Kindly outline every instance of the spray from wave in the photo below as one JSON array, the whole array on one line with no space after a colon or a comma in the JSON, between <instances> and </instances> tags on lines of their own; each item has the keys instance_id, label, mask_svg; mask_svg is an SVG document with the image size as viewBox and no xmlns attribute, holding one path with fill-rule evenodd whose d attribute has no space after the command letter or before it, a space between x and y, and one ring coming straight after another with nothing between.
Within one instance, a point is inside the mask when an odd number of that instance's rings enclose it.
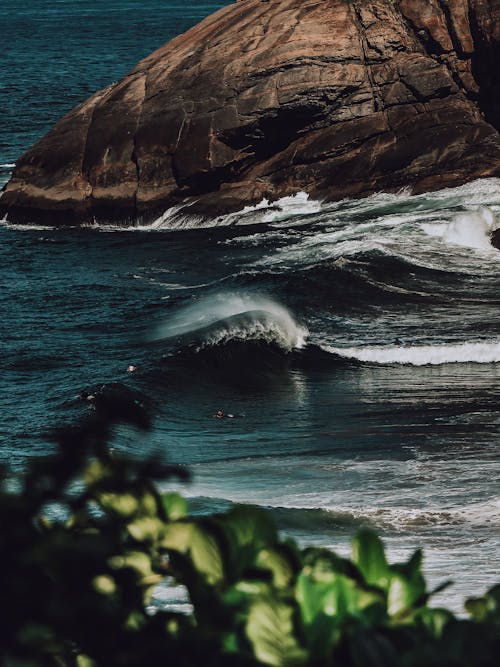
<instances>
[{"instance_id":1,"label":"spray from wave","mask_svg":"<svg viewBox=\"0 0 500 667\"><path fill-rule=\"evenodd\" d=\"M445 242L460 246L481 250L491 250L491 234L497 227L497 220L495 215L491 209L487 207L481 207L479 210L466 212L456 215L453 220L445 224L423 224L422 227L428 235L442 238Z\"/></svg>"},{"instance_id":2,"label":"spray from wave","mask_svg":"<svg viewBox=\"0 0 500 667\"><path fill-rule=\"evenodd\" d=\"M170 317L168 321L158 327L149 339L153 341L181 338L185 345L194 345L199 349L209 346L223 345L230 342L242 342L257 341L276 345L286 351L303 348L308 334L307 330L296 322L290 312L282 305L266 297L246 294L227 294L219 293L182 309Z\"/></svg>"},{"instance_id":3,"label":"spray from wave","mask_svg":"<svg viewBox=\"0 0 500 667\"><path fill-rule=\"evenodd\" d=\"M403 364L416 366L435 365L454 363L500 363L500 342L484 343L479 342L450 345L404 346L390 346L350 347L346 348L322 345L323 350L341 357L366 362L378 364Z\"/></svg>"}]
</instances>

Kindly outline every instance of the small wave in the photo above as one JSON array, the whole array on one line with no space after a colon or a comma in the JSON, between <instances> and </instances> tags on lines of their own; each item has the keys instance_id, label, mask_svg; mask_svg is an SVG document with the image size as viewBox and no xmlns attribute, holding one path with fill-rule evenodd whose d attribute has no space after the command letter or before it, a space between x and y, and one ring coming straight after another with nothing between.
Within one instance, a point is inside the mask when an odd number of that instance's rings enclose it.
<instances>
[{"instance_id":1,"label":"small wave","mask_svg":"<svg viewBox=\"0 0 500 667\"><path fill-rule=\"evenodd\" d=\"M51 231L55 228L53 226L34 224L17 223L13 223L9 222L6 216L0 219L0 226L10 229L20 231Z\"/></svg>"},{"instance_id":2,"label":"small wave","mask_svg":"<svg viewBox=\"0 0 500 667\"><path fill-rule=\"evenodd\" d=\"M494 343L467 343L452 345L403 346L385 347L381 346L365 347L351 347L347 348L322 345L323 350L341 357L366 362L378 364L404 364L418 366L447 364L452 363L500 363L500 342Z\"/></svg>"},{"instance_id":3,"label":"small wave","mask_svg":"<svg viewBox=\"0 0 500 667\"><path fill-rule=\"evenodd\" d=\"M12 169L15 167L15 163L2 163L4 164L0 164L0 168L3 169Z\"/></svg>"},{"instance_id":4,"label":"small wave","mask_svg":"<svg viewBox=\"0 0 500 667\"><path fill-rule=\"evenodd\" d=\"M281 526L288 530L310 530L314 528L325 532L330 528L350 527L369 524L385 530L411 530L469 524L479 526L500 525L500 499L495 498L490 501L464 506L449 508L445 507L432 509L395 507L358 507L322 505L303 505L299 499L286 504L278 502L257 502L272 511ZM239 502L238 498L222 498L216 495L203 497L204 504L219 504ZM200 498L195 491L191 496L199 502ZM184 491L184 495L190 496L190 491Z\"/></svg>"},{"instance_id":5,"label":"small wave","mask_svg":"<svg viewBox=\"0 0 500 667\"><path fill-rule=\"evenodd\" d=\"M308 333L305 328L296 323L290 312L283 306L268 298L243 294L218 294L181 309L151 335L150 340L155 341L176 338L180 338L185 346L196 346L198 350L208 346L224 345L230 342L260 341L276 345L288 351L303 348Z\"/></svg>"}]
</instances>

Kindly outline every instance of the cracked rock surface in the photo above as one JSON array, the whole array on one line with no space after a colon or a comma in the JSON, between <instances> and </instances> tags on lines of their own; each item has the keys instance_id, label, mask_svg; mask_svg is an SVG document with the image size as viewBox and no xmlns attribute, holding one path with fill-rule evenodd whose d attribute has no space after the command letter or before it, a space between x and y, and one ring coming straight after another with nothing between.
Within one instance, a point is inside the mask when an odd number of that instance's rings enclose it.
<instances>
[{"instance_id":1,"label":"cracked rock surface","mask_svg":"<svg viewBox=\"0 0 500 667\"><path fill-rule=\"evenodd\" d=\"M410 186L417 192L458 185L475 178L500 174L500 0L242 0L229 5L144 59L120 81L99 92L69 113L20 159L0 199L0 213L12 221L72 224L96 219L100 221L151 219L169 207L188 201L191 211L209 216L237 209L265 198L273 200L302 190L317 198L336 199Z\"/></svg>"}]
</instances>

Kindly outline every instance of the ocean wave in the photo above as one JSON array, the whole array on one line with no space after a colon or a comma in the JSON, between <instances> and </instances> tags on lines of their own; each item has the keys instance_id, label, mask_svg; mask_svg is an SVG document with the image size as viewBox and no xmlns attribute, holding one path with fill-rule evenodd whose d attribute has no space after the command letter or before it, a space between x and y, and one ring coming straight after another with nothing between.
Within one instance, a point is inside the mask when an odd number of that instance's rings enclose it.
<instances>
[{"instance_id":1,"label":"ocean wave","mask_svg":"<svg viewBox=\"0 0 500 667\"><path fill-rule=\"evenodd\" d=\"M416 366L435 365L454 363L500 363L500 342L487 343L478 342L469 343L442 345L399 346L339 347L324 345L320 345L323 350L340 357L377 364L404 364Z\"/></svg>"},{"instance_id":2,"label":"ocean wave","mask_svg":"<svg viewBox=\"0 0 500 667\"><path fill-rule=\"evenodd\" d=\"M308 334L307 329L296 322L290 312L282 305L266 297L244 294L219 294L201 300L194 304L180 309L150 335L150 341L177 339L180 343L181 348L190 347L199 350L209 347L221 346L227 343L257 341L275 345L287 351L303 348Z\"/></svg>"},{"instance_id":3,"label":"ocean wave","mask_svg":"<svg viewBox=\"0 0 500 667\"><path fill-rule=\"evenodd\" d=\"M313 529L326 531L333 528L350 528L362 525L371 525L384 530L411 530L469 524L476 526L493 526L500 525L500 498L494 498L488 501L467 506L434 508L386 507L358 507L322 505L302 505L299 499L286 504L267 502L262 505L273 512L281 528L288 530L309 530ZM210 496L200 496L183 491L186 496L191 498L195 505L224 506L233 502L240 502L239 499Z\"/></svg>"},{"instance_id":4,"label":"ocean wave","mask_svg":"<svg viewBox=\"0 0 500 667\"><path fill-rule=\"evenodd\" d=\"M494 213L489 207L482 207L475 211L469 211L456 215L451 222L441 224L433 223L435 224L426 223L422 224L422 229L431 236L440 237L444 242L478 250L485 250L489 251L493 250L491 242L491 233L498 228L498 222Z\"/></svg>"}]
</instances>

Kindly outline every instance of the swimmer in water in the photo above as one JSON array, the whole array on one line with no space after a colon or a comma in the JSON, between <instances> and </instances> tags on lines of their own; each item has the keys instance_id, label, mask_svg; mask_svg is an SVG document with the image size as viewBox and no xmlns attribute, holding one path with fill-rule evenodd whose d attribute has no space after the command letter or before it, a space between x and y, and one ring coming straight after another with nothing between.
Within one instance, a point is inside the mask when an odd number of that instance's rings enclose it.
<instances>
[{"instance_id":1,"label":"swimmer in water","mask_svg":"<svg viewBox=\"0 0 500 667\"><path fill-rule=\"evenodd\" d=\"M229 413L225 413L220 409L219 409L214 416L219 419L226 418L233 418L236 416L243 416L241 415L237 415Z\"/></svg>"},{"instance_id":2,"label":"swimmer in water","mask_svg":"<svg viewBox=\"0 0 500 667\"><path fill-rule=\"evenodd\" d=\"M136 371L137 369L136 365L130 364L127 369L127 372L131 373Z\"/></svg>"}]
</instances>

